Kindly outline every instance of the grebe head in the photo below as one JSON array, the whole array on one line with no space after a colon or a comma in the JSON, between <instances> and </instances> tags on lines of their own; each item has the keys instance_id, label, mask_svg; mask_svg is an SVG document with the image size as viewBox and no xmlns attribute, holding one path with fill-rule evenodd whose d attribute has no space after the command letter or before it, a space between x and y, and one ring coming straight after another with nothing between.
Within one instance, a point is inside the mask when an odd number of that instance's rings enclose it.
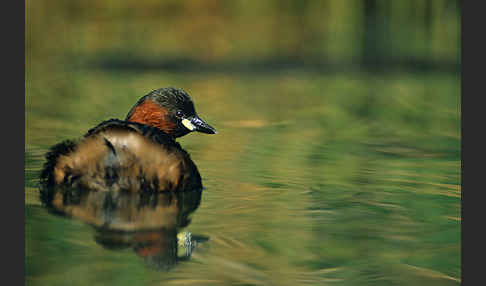
<instances>
[{"instance_id":1,"label":"grebe head","mask_svg":"<svg viewBox=\"0 0 486 286\"><path fill-rule=\"evenodd\" d=\"M217 134L216 130L201 119L196 113L193 102L187 93L181 89L170 87L155 90L141 98L131 109L127 115L125 120L144 124L156 127L175 138L183 136L193 131L209 134Z\"/></svg>"}]
</instances>

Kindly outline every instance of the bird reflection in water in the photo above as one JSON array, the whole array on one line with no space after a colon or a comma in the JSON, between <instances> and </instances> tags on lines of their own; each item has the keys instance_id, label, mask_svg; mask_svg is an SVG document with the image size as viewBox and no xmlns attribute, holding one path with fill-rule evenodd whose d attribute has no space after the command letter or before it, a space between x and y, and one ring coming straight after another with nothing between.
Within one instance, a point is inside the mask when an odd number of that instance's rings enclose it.
<instances>
[{"instance_id":1,"label":"bird reflection in water","mask_svg":"<svg viewBox=\"0 0 486 286\"><path fill-rule=\"evenodd\" d=\"M98 232L95 240L105 247L114 249L130 247L150 265L162 269L169 269L178 262L177 245L177 232L190 223L188 216L198 208L201 198L202 185L199 171L187 152L174 140L192 132L216 134L216 130L198 116L191 98L184 90L171 87L155 90L140 98L128 113L125 120L114 119L106 120L90 130L79 140L66 140L53 146L46 155L46 161L40 177L41 191L41 200L51 211L80 219L96 227ZM186 248L187 257L192 250L194 239L186 234L181 240Z\"/></svg>"},{"instance_id":2,"label":"bird reflection in water","mask_svg":"<svg viewBox=\"0 0 486 286\"><path fill-rule=\"evenodd\" d=\"M202 189L187 190L183 192L154 192L141 190L137 192L125 191L105 191L60 187L51 187L49 190L50 196L43 196L45 206L53 213L78 219L94 226L96 230L95 241L106 249L117 250L132 248L137 255L141 257L147 266L160 270L169 270L179 262L188 260L197 244L206 241L208 237L193 235L187 232L179 232L183 228L188 226L191 221L189 217L200 205Z\"/></svg>"}]
</instances>

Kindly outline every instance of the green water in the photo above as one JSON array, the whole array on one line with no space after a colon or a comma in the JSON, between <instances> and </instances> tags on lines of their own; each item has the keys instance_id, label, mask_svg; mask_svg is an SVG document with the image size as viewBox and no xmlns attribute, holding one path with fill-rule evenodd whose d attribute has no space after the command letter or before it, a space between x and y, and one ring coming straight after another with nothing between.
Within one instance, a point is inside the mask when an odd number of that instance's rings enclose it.
<instances>
[{"instance_id":1,"label":"green water","mask_svg":"<svg viewBox=\"0 0 486 286\"><path fill-rule=\"evenodd\" d=\"M50 67L34 65L34 70L26 74L25 179L26 285L379 285L459 285L461 276L461 187L460 78L450 73L395 74L324 74L288 71L270 74L254 74L134 72L110 72L84 69L51 71ZM192 222L183 230L210 239L198 245L189 259L178 264L169 271L158 271L146 266L133 249L107 250L95 242L95 229L81 221L51 214L42 207L38 198L38 178L48 147L62 140L79 137L91 127L108 118L123 118L136 100L153 89L166 86L182 87L192 95L199 115L218 130L218 135L190 134L178 140L199 167L205 187L199 208L192 214Z\"/></svg>"}]
</instances>

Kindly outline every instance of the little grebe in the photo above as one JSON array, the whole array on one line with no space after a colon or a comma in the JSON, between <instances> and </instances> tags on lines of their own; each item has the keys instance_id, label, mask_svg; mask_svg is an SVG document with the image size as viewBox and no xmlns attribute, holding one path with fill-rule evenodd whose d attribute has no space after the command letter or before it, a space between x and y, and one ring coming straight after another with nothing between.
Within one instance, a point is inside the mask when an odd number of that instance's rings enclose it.
<instances>
[{"instance_id":1,"label":"little grebe","mask_svg":"<svg viewBox=\"0 0 486 286\"><path fill-rule=\"evenodd\" d=\"M111 119L103 122L88 131L81 140L77 142L70 140L64 141L52 147L46 155L47 161L41 174L41 200L49 205L56 191L49 190L55 187L70 188L77 188L100 191L117 191L121 190L132 191L149 190L153 192L170 191L177 192L202 188L201 178L196 166L186 151L174 139L195 131L214 135L217 131L198 117L192 101L187 93L180 89L168 87L155 90L141 98L130 110L125 120Z\"/></svg>"}]
</instances>

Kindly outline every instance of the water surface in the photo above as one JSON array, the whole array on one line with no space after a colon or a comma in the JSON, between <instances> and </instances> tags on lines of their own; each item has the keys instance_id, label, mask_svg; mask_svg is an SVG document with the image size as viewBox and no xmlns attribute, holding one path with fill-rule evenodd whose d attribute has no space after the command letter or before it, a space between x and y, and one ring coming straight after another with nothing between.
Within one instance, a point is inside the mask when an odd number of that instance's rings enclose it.
<instances>
[{"instance_id":1,"label":"water surface","mask_svg":"<svg viewBox=\"0 0 486 286\"><path fill-rule=\"evenodd\" d=\"M171 74L163 72L110 72L88 69L41 71L45 67L35 66L26 88L26 107L25 186L26 284L35 285L459 285L461 273L460 81L458 76L444 73L422 74L324 74L289 71L269 74ZM167 86L181 87L192 95L199 115L218 130L218 135L190 134L178 140L198 166L204 185L201 201L189 225L181 230L206 239L197 245L190 257L164 272L147 266L133 248L109 249L100 244L96 228L80 220L50 214L40 203L38 196L38 178L48 147L62 140L79 137L102 120L113 118L123 118L136 100L154 89ZM179 257L185 251L179 246Z\"/></svg>"}]
</instances>

